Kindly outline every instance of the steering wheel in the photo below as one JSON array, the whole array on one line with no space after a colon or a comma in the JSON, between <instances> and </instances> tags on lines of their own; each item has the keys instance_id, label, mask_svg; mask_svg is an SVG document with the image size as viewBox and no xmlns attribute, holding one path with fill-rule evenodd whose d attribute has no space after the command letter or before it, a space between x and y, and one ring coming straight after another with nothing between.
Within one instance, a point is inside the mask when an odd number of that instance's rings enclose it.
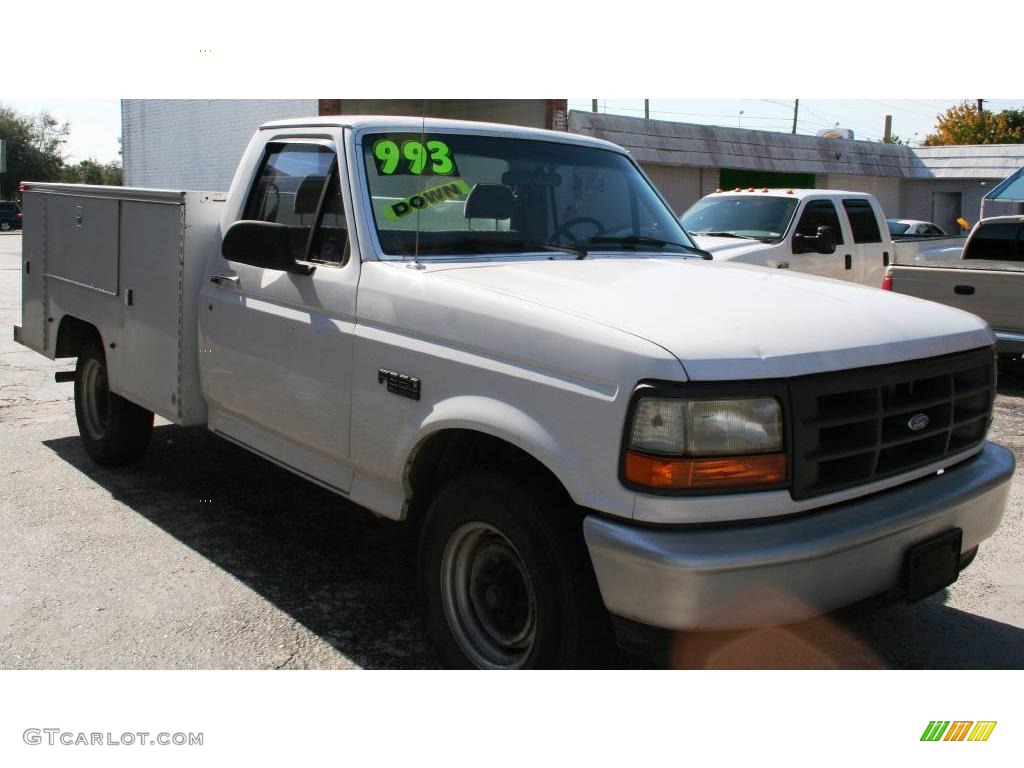
<instances>
[{"instance_id":1,"label":"steering wheel","mask_svg":"<svg viewBox=\"0 0 1024 768\"><path fill-rule=\"evenodd\" d=\"M548 239L548 244L555 244L562 234L569 239L573 244L580 244L580 239L573 235L570 231L572 227L582 224L589 224L594 226L597 230L591 237L599 236L605 233L606 229L602 223L594 217L582 216L567 220L557 227Z\"/></svg>"}]
</instances>

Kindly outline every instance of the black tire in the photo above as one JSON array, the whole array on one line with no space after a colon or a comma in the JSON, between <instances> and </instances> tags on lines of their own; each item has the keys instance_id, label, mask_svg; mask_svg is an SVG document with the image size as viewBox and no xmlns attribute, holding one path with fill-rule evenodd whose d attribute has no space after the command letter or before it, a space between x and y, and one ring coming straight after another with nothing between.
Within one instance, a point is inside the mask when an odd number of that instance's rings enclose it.
<instances>
[{"instance_id":1,"label":"black tire","mask_svg":"<svg viewBox=\"0 0 1024 768\"><path fill-rule=\"evenodd\" d=\"M100 464L110 466L126 465L137 461L144 455L150 441L153 424L153 413L109 391L107 387L107 372L104 352L99 344L91 343L82 350L77 360L74 391L76 417L81 438L90 457Z\"/></svg>"},{"instance_id":2,"label":"black tire","mask_svg":"<svg viewBox=\"0 0 1024 768\"><path fill-rule=\"evenodd\" d=\"M997 357L997 367L999 375L1012 376L1017 376L1024 373L1024 358L1020 355L1001 355Z\"/></svg>"},{"instance_id":3,"label":"black tire","mask_svg":"<svg viewBox=\"0 0 1024 768\"><path fill-rule=\"evenodd\" d=\"M524 478L514 480L493 472L482 472L458 478L445 487L430 505L421 532L419 563L427 628L442 665L451 668L547 668L592 667L606 660L612 647L610 621L602 603L582 534L582 516L559 489Z\"/></svg>"}]
</instances>

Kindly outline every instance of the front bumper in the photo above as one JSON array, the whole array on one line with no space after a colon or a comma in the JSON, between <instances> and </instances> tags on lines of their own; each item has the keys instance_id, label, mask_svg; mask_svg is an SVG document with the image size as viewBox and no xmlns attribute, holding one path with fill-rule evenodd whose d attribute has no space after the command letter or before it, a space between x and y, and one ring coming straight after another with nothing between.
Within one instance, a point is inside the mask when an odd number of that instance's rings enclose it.
<instances>
[{"instance_id":1,"label":"front bumper","mask_svg":"<svg viewBox=\"0 0 1024 768\"><path fill-rule=\"evenodd\" d=\"M1009 331L995 330L996 342L996 352L1000 355L1011 355L1015 356L1024 354L1024 333Z\"/></svg>"},{"instance_id":2,"label":"front bumper","mask_svg":"<svg viewBox=\"0 0 1024 768\"><path fill-rule=\"evenodd\" d=\"M963 529L962 552L968 552L996 530L1005 508L1014 469L1014 455L1000 446L986 442L980 454L943 472L882 493L791 518L719 526L664 529L646 528L590 515L584 523L586 541L606 607L613 615L646 625L672 630L733 629L796 622L887 591L901 584L905 553L912 546L955 527Z\"/></svg>"}]
</instances>

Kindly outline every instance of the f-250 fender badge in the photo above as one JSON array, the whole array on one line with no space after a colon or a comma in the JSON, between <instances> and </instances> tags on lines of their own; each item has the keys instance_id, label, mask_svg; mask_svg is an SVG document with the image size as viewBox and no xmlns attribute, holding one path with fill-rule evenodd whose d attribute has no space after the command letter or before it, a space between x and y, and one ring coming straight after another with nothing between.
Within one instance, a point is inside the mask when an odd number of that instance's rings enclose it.
<instances>
[{"instance_id":1,"label":"f-250 fender badge","mask_svg":"<svg viewBox=\"0 0 1024 768\"><path fill-rule=\"evenodd\" d=\"M384 369L379 369L377 375L378 383L385 383L388 392L415 400L419 400L421 395L421 383L419 379L408 375Z\"/></svg>"}]
</instances>

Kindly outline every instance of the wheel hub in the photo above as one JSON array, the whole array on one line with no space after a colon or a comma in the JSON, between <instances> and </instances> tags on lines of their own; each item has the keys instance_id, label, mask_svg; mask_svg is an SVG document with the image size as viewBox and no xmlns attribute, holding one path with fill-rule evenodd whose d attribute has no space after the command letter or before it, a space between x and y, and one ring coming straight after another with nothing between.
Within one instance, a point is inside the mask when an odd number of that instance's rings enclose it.
<instances>
[{"instance_id":1,"label":"wheel hub","mask_svg":"<svg viewBox=\"0 0 1024 768\"><path fill-rule=\"evenodd\" d=\"M91 438L101 440L106 431L107 424L109 392L105 368L97 359L89 359L84 364L82 373L81 394L85 426Z\"/></svg>"},{"instance_id":2,"label":"wheel hub","mask_svg":"<svg viewBox=\"0 0 1024 768\"><path fill-rule=\"evenodd\" d=\"M536 601L531 581L521 558L509 540L499 531L486 523L476 522L461 526L449 539L442 562L442 591L445 613L456 639L466 654L479 666L491 668L509 668L523 666L536 638Z\"/></svg>"}]
</instances>

